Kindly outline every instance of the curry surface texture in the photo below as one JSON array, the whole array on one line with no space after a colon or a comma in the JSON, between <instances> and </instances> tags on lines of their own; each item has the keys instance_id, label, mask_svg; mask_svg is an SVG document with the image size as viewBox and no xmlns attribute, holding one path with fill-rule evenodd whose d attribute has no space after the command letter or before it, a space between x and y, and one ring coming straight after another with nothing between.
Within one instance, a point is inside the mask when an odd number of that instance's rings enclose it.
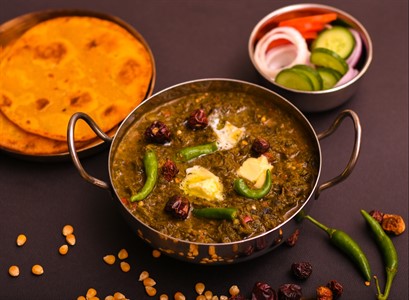
<instances>
[{"instance_id":1,"label":"curry surface texture","mask_svg":"<svg viewBox=\"0 0 409 300\"><path fill-rule=\"evenodd\" d=\"M113 186L121 200L125 202L130 212L144 223L166 235L179 239L202 243L226 243L245 239L258 235L275 228L291 216L309 197L317 179L319 160L318 149L301 123L279 107L263 99L256 99L250 94L231 92L210 92L189 95L164 104L149 112L129 127L114 154L111 172ZM238 195L233 188L233 181L238 178L237 171L246 159L255 156L250 147L256 138L264 138L270 143L270 149L264 154L272 166L271 173L272 187L268 194L260 199L251 199ZM176 157L177 152L184 147L204 144L216 141L217 137L212 125L200 130L192 130L186 126L186 120L191 112L200 108L204 109L210 120L219 120L219 127L229 122L233 125L245 129L244 135L232 149L226 150L219 149L213 153L196 158L186 162L179 161ZM195 166L201 166L218 176L223 186L223 199L211 200L200 197L186 195L180 185L186 176L186 169ZM207 207L237 207L237 218L231 221L200 218L191 214L184 220L176 219L164 210L167 202L172 195L181 195L188 198L191 204L191 209ZM140 202L130 203L129 198L141 189L145 181L143 157L147 150L155 151L160 169L167 158L175 162L179 172L175 178L169 182L159 173L155 188L149 196ZM163 145L145 141L144 132L155 120L165 123L172 133L171 142ZM248 182L249 187L253 186Z\"/></svg>"}]
</instances>

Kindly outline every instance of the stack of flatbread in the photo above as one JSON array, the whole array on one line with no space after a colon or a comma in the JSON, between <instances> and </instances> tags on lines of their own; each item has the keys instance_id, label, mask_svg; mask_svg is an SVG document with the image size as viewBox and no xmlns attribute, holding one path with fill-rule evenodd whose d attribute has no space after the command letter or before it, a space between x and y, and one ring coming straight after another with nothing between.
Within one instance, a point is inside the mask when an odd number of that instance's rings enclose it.
<instances>
[{"instance_id":1,"label":"stack of flatbread","mask_svg":"<svg viewBox=\"0 0 409 300\"><path fill-rule=\"evenodd\" d=\"M51 19L40 23L31 28L14 42L1 50L0 57L0 147L20 153L32 155L41 155L58 154L67 151L67 128L69 120L74 113L83 112L89 115L103 131L107 132L119 124L147 95L154 71L152 58L148 49L137 39L124 28L113 22L92 17L70 16ZM82 145L87 145L95 139L95 135L85 122L78 122L75 131L75 141Z\"/></svg>"}]
</instances>

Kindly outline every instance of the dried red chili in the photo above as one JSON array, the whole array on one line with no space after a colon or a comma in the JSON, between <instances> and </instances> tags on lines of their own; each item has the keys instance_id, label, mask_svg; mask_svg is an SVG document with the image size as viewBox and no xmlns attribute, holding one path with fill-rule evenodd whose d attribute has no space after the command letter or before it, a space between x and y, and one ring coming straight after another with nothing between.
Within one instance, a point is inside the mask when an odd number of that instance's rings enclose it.
<instances>
[{"instance_id":1,"label":"dried red chili","mask_svg":"<svg viewBox=\"0 0 409 300\"><path fill-rule=\"evenodd\" d=\"M176 218L181 219L186 219L188 216L190 209L190 203L187 198L184 197L179 195L173 195L167 202L165 207L165 211L171 214Z\"/></svg>"},{"instance_id":2,"label":"dried red chili","mask_svg":"<svg viewBox=\"0 0 409 300\"><path fill-rule=\"evenodd\" d=\"M306 279L311 275L312 271L312 265L308 262L299 262L297 263L293 263L291 267L291 270L294 275L299 279Z\"/></svg>"},{"instance_id":3,"label":"dried red chili","mask_svg":"<svg viewBox=\"0 0 409 300\"><path fill-rule=\"evenodd\" d=\"M161 169L162 176L169 182L173 180L176 176L178 174L179 170L176 165L172 160L168 159L167 159L163 165Z\"/></svg>"},{"instance_id":4,"label":"dried red chili","mask_svg":"<svg viewBox=\"0 0 409 300\"><path fill-rule=\"evenodd\" d=\"M331 280L331 281L327 283L327 287L330 288L333 294L333 298L336 299L340 297L342 295L343 291L343 287L339 282L335 280Z\"/></svg>"},{"instance_id":5,"label":"dried red chili","mask_svg":"<svg viewBox=\"0 0 409 300\"><path fill-rule=\"evenodd\" d=\"M206 113L203 109L197 109L192 112L187 120L187 126L192 129L194 130L199 129L203 129L208 126L208 121Z\"/></svg>"}]
</instances>

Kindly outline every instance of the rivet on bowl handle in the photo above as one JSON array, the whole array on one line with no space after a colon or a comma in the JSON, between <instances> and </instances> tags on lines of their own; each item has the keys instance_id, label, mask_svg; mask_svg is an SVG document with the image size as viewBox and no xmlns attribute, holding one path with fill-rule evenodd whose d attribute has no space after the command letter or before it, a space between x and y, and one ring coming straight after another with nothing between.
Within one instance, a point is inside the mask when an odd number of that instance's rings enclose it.
<instances>
[{"instance_id":1,"label":"rivet on bowl handle","mask_svg":"<svg viewBox=\"0 0 409 300\"><path fill-rule=\"evenodd\" d=\"M319 140L323 139L332 134L339 126L346 117L350 117L352 119L354 126L354 131L355 133L353 150L351 156L347 165L341 174L326 182L325 182L318 187L315 194L315 199L317 199L322 191L344 180L349 176L356 164L359 155L361 142L361 126L360 121L357 114L351 110L343 110L338 116L329 128L323 132L317 135Z\"/></svg>"},{"instance_id":2,"label":"rivet on bowl handle","mask_svg":"<svg viewBox=\"0 0 409 300\"><path fill-rule=\"evenodd\" d=\"M84 113L79 112L74 114L73 114L69 121L67 134L68 140L68 146L71 157L75 166L78 170L81 176L87 181L99 187L110 191L112 190L111 186L107 183L88 174L83 167L79 159L78 153L77 153L74 140L74 134L76 122L80 119L84 120L97 135L99 137L106 143L111 143L112 139L103 131L97 125L88 115Z\"/></svg>"}]
</instances>

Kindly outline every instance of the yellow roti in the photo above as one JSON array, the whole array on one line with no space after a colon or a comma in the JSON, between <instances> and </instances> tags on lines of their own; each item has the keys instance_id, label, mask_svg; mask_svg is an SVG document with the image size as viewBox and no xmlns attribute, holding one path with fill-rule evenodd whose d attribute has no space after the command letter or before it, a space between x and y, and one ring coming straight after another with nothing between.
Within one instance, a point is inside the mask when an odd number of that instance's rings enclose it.
<instances>
[{"instance_id":1,"label":"yellow roti","mask_svg":"<svg viewBox=\"0 0 409 300\"><path fill-rule=\"evenodd\" d=\"M18 40L7 48L0 62L0 109L7 118L25 131L51 139L66 141L68 121L74 113L80 111L87 114L106 132L123 120L146 96L153 73L153 63L149 52L146 47L125 29L112 22L92 17L69 16L56 18L42 22L25 32ZM75 141L86 141L96 136L87 125L79 122L75 132Z\"/></svg>"},{"instance_id":2,"label":"yellow roti","mask_svg":"<svg viewBox=\"0 0 409 300\"><path fill-rule=\"evenodd\" d=\"M12 152L28 155L43 155L45 156L68 152L68 147L67 142L59 141L46 138L26 132L11 122L0 112L0 147ZM85 146L85 142L75 144L79 147Z\"/></svg>"}]
</instances>

